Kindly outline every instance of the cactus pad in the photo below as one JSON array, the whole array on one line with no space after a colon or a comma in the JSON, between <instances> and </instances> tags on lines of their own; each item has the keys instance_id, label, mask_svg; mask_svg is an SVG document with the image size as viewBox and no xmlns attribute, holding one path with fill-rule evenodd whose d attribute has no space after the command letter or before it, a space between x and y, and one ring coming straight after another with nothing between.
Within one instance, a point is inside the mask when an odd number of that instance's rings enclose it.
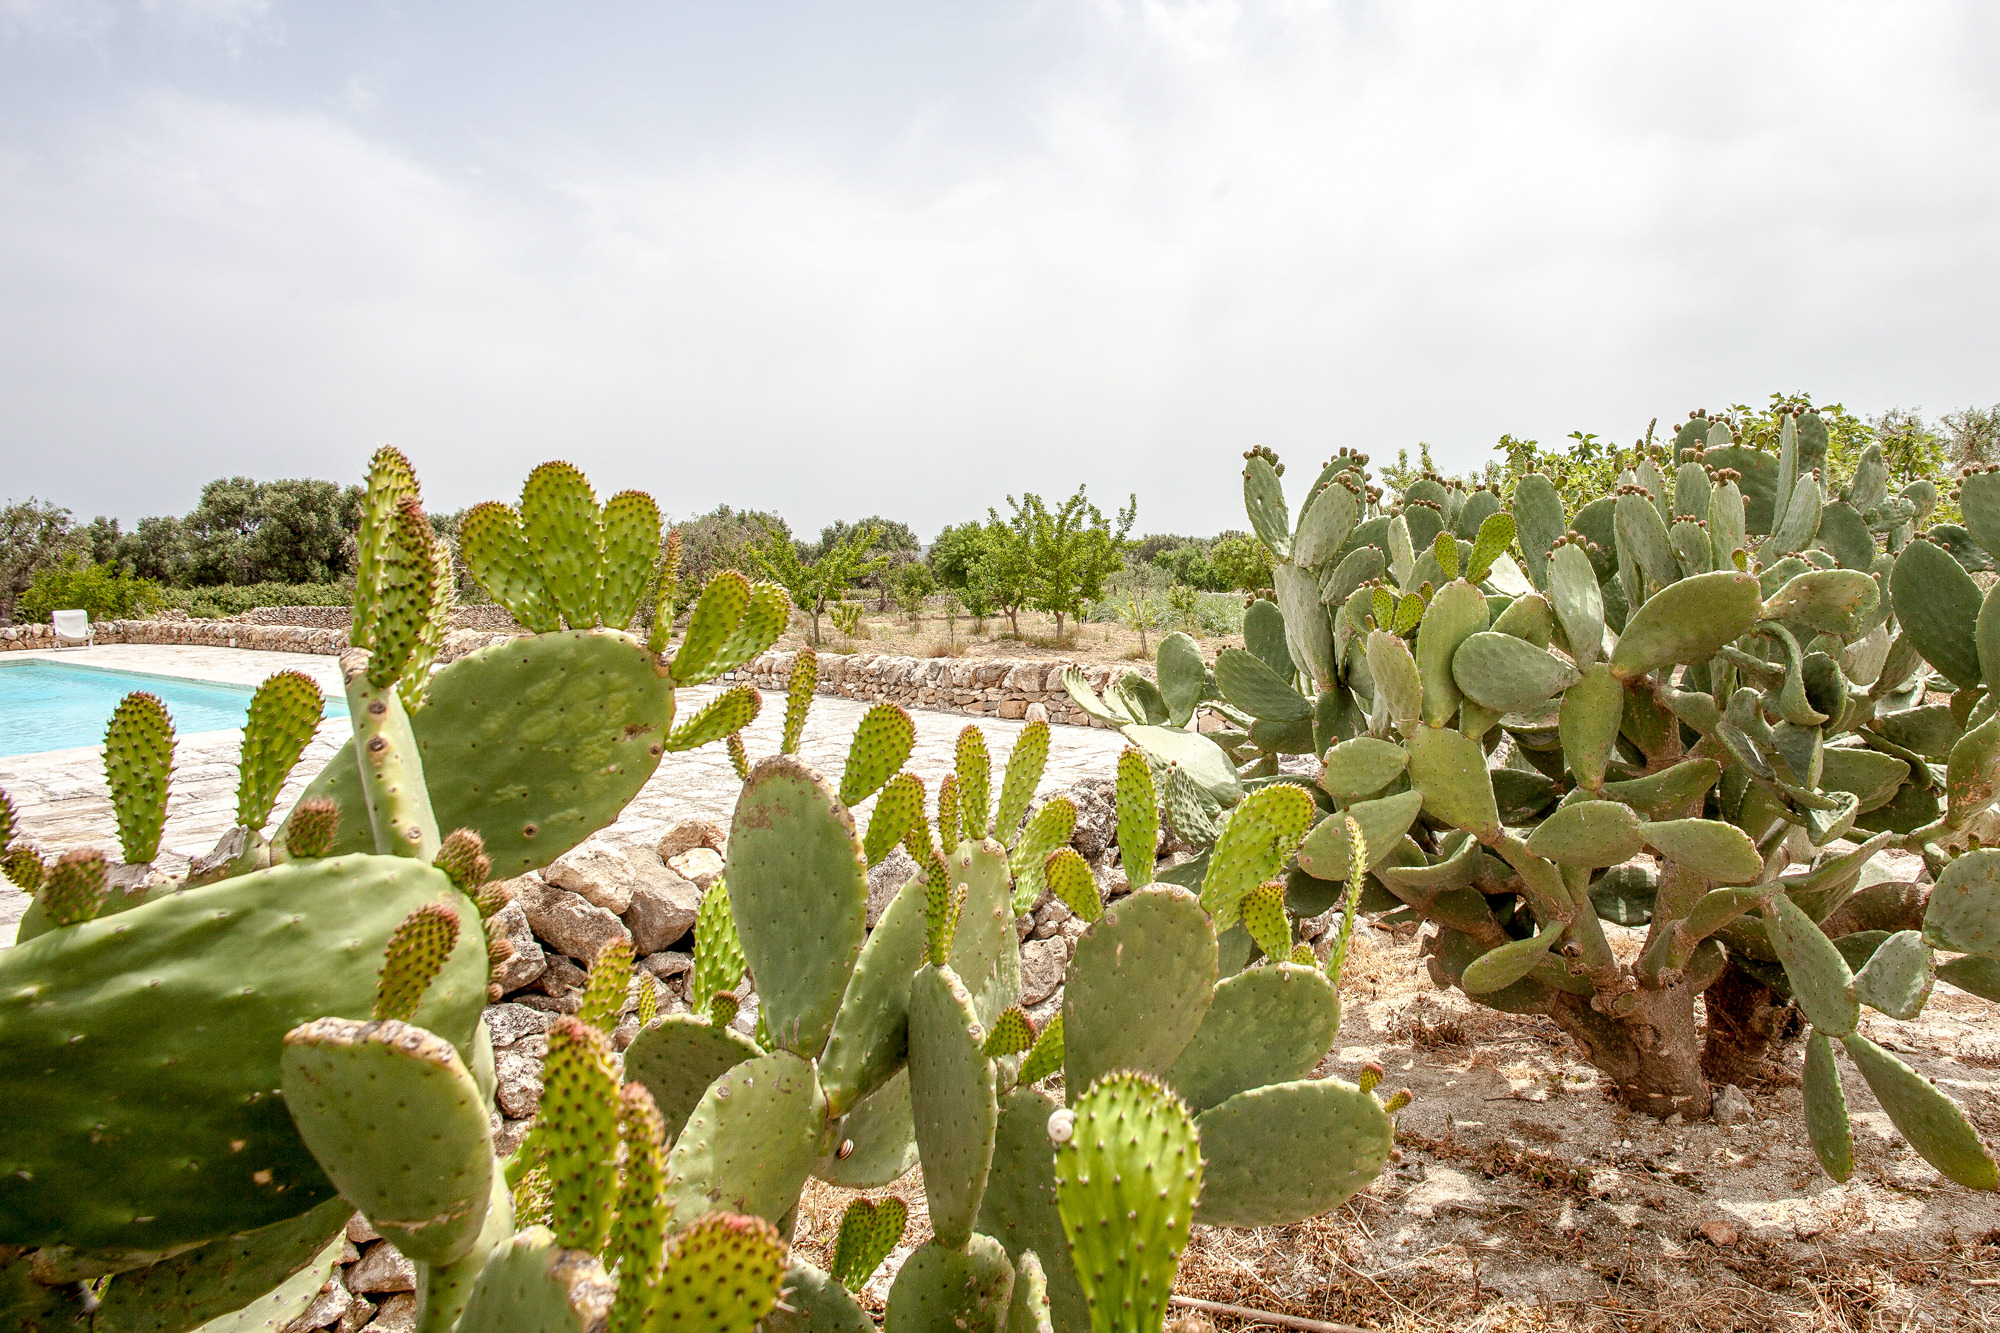
<instances>
[{"instance_id":1,"label":"cactus pad","mask_svg":"<svg viewBox=\"0 0 2000 1333\"><path fill-rule=\"evenodd\" d=\"M1026 1052L1033 1046L1037 1035L1033 1022L1021 1007L1015 1006L1001 1013L995 1021L982 1046L982 1054L991 1060Z\"/></svg>"},{"instance_id":2,"label":"cactus pad","mask_svg":"<svg viewBox=\"0 0 2000 1333\"><path fill-rule=\"evenodd\" d=\"M1339 743L1327 751L1318 783L1338 804L1347 805L1376 795L1402 774L1407 766L1408 754L1401 746L1373 737L1362 736Z\"/></svg>"},{"instance_id":3,"label":"cactus pad","mask_svg":"<svg viewBox=\"0 0 2000 1333\"><path fill-rule=\"evenodd\" d=\"M747 967L736 927L725 880L717 880L705 891L698 909L695 931L695 952L689 992L691 1010L698 1016L709 1017L714 998L734 991L741 982Z\"/></svg>"},{"instance_id":4,"label":"cactus pad","mask_svg":"<svg viewBox=\"0 0 2000 1333\"><path fill-rule=\"evenodd\" d=\"M852 808L880 789L902 766L914 749L915 724L908 712L894 704L878 704L868 710L859 723L849 748L839 790L841 803Z\"/></svg>"},{"instance_id":5,"label":"cactus pad","mask_svg":"<svg viewBox=\"0 0 2000 1333\"><path fill-rule=\"evenodd\" d=\"M1044 863L1044 877L1049 887L1071 912L1088 924L1102 917L1103 907L1098 887L1088 865L1074 848L1065 846L1049 854Z\"/></svg>"},{"instance_id":6,"label":"cactus pad","mask_svg":"<svg viewBox=\"0 0 2000 1333\"><path fill-rule=\"evenodd\" d=\"M1045 721L1036 721L1027 724L1019 734L1009 755L993 820L993 834L1003 842L1012 837L1040 781L1046 765L1050 737L1049 724Z\"/></svg>"},{"instance_id":7,"label":"cactus pad","mask_svg":"<svg viewBox=\"0 0 2000 1333\"><path fill-rule=\"evenodd\" d=\"M856 1199L850 1203L841 1221L832 1259L831 1275L851 1291L859 1291L901 1239L907 1223L908 1207L902 1199L891 1196L877 1201Z\"/></svg>"},{"instance_id":8,"label":"cactus pad","mask_svg":"<svg viewBox=\"0 0 2000 1333\"><path fill-rule=\"evenodd\" d=\"M781 743L781 753L791 754L796 752L802 740L818 678L817 656L810 647L797 651L788 683L787 704Z\"/></svg>"},{"instance_id":9,"label":"cactus pad","mask_svg":"<svg viewBox=\"0 0 2000 1333\"><path fill-rule=\"evenodd\" d=\"M1755 845L1741 829L1718 820L1688 818L1641 824L1639 834L1663 858L1677 862L1706 878L1725 884L1750 883L1761 875L1764 863Z\"/></svg>"},{"instance_id":10,"label":"cactus pad","mask_svg":"<svg viewBox=\"0 0 2000 1333\"><path fill-rule=\"evenodd\" d=\"M882 786L863 839L864 858L869 868L880 864L897 844L923 831L925 793L922 780L916 774L905 772L898 774Z\"/></svg>"},{"instance_id":11,"label":"cactus pad","mask_svg":"<svg viewBox=\"0 0 2000 1333\"><path fill-rule=\"evenodd\" d=\"M548 1227L534 1226L521 1231L500 1246L479 1275L459 1321L461 1328L489 1333L589 1333L602 1326L614 1302L615 1290L599 1261L591 1254L561 1248Z\"/></svg>"},{"instance_id":12,"label":"cactus pad","mask_svg":"<svg viewBox=\"0 0 2000 1333\"><path fill-rule=\"evenodd\" d=\"M737 733L756 719L761 708L762 695L750 685L737 685L724 690L671 732L664 743L667 752L680 752L696 748Z\"/></svg>"},{"instance_id":13,"label":"cactus pad","mask_svg":"<svg viewBox=\"0 0 2000 1333\"><path fill-rule=\"evenodd\" d=\"M695 684L711 679L718 674L724 647L750 606L753 596L752 585L736 570L723 570L710 580L695 603L680 647L671 662L670 672L679 684Z\"/></svg>"},{"instance_id":14,"label":"cactus pad","mask_svg":"<svg viewBox=\"0 0 2000 1333\"><path fill-rule=\"evenodd\" d=\"M37 896L36 904L47 922L54 927L69 926L94 920L106 904L109 893L106 858L100 850L80 848L66 852L48 868Z\"/></svg>"},{"instance_id":15,"label":"cactus pad","mask_svg":"<svg viewBox=\"0 0 2000 1333\"><path fill-rule=\"evenodd\" d=\"M2000 848L1971 849L1952 860L1938 875L1925 912L1923 927L1924 938L1939 948L1990 957L2000 957Z\"/></svg>"},{"instance_id":16,"label":"cactus pad","mask_svg":"<svg viewBox=\"0 0 2000 1333\"><path fill-rule=\"evenodd\" d=\"M1079 939L1069 969L1063 1004L1066 1087L1086 1088L1103 1074L1118 1068L1163 1075L1200 1028L1212 998L1217 968L1215 931L1197 901L1184 890L1162 886L1139 891L1118 901Z\"/></svg>"},{"instance_id":17,"label":"cactus pad","mask_svg":"<svg viewBox=\"0 0 2000 1333\"><path fill-rule=\"evenodd\" d=\"M1565 865L1595 868L1624 864L1644 849L1639 820L1631 808L1614 800L1576 801L1548 815L1527 839L1527 850L1536 856Z\"/></svg>"},{"instance_id":18,"label":"cactus pad","mask_svg":"<svg viewBox=\"0 0 2000 1333\"><path fill-rule=\"evenodd\" d=\"M309 1148L345 1196L406 1256L425 1264L447 1265L466 1253L480 1232L488 1209L493 1159L485 1102L450 1042L405 1022L317 1019L287 1033L282 1061L284 1100Z\"/></svg>"},{"instance_id":19,"label":"cactus pad","mask_svg":"<svg viewBox=\"0 0 2000 1333\"><path fill-rule=\"evenodd\" d=\"M588 482L577 468L567 462L551 461L534 468L524 484L519 505L525 539L540 568L556 606L572 630L597 626L604 555L604 532L601 512Z\"/></svg>"},{"instance_id":20,"label":"cactus pad","mask_svg":"<svg viewBox=\"0 0 2000 1333\"><path fill-rule=\"evenodd\" d=\"M1959 1107L1903 1061L1861 1035L1852 1033L1842 1036L1843 1043L1886 1113L1912 1146L1923 1158L1948 1178L1969 1188L1987 1190L2000 1189L2000 1170Z\"/></svg>"},{"instance_id":21,"label":"cactus pad","mask_svg":"<svg viewBox=\"0 0 2000 1333\"><path fill-rule=\"evenodd\" d=\"M200 1328L200 1333L234 1333L259 1327L275 1331L303 1312L336 1266L344 1239L341 1232L354 1207L338 1197L297 1217L242 1234L225 1237L138 1269L122 1272L103 1287L94 1320L36 1325L30 1320L22 1333L47 1333L86 1326L108 1332ZM0 1294L0 1311L19 1319L20 1310ZM263 1318L261 1326L246 1320Z\"/></svg>"},{"instance_id":22,"label":"cactus pad","mask_svg":"<svg viewBox=\"0 0 2000 1333\"><path fill-rule=\"evenodd\" d=\"M907 1011L911 977L926 959L928 927L926 905L932 881L914 877L903 885L884 911L859 954L823 1054L819 1058L820 1077L832 1114L842 1116L895 1074L907 1051ZM949 892L949 880L941 875L938 882Z\"/></svg>"},{"instance_id":23,"label":"cactus pad","mask_svg":"<svg viewBox=\"0 0 2000 1333\"><path fill-rule=\"evenodd\" d=\"M977 840L986 837L989 831L991 766L984 734L977 726L969 725L961 730L957 743L955 768L962 834L966 839ZM996 836L1003 838L1009 830L995 830Z\"/></svg>"},{"instance_id":24,"label":"cactus pad","mask_svg":"<svg viewBox=\"0 0 2000 1333\"><path fill-rule=\"evenodd\" d=\"M1289 957L1292 944L1291 924L1284 909L1286 888L1284 880L1269 880L1242 896L1238 905L1243 926L1266 958L1281 960Z\"/></svg>"},{"instance_id":25,"label":"cactus pad","mask_svg":"<svg viewBox=\"0 0 2000 1333\"><path fill-rule=\"evenodd\" d=\"M268 821L280 789L319 726L325 705L319 685L301 671L284 671L269 676L253 695L244 729L237 796L237 822L257 833Z\"/></svg>"},{"instance_id":26,"label":"cactus pad","mask_svg":"<svg viewBox=\"0 0 2000 1333\"><path fill-rule=\"evenodd\" d=\"M551 1225L559 1239L571 1242L566 1248L597 1252L608 1237L617 1194L618 1082L609 1041L601 1032L571 1016L558 1016L548 1028L548 1053L544 1064L543 1097L529 1144L540 1152L551 1182Z\"/></svg>"},{"instance_id":27,"label":"cactus pad","mask_svg":"<svg viewBox=\"0 0 2000 1333\"><path fill-rule=\"evenodd\" d=\"M789 755L779 755L757 764L739 799L729 840L728 877L731 910L773 1037L787 1050L814 1057L824 1048L864 938L868 884L851 817L814 769Z\"/></svg>"},{"instance_id":28,"label":"cactus pad","mask_svg":"<svg viewBox=\"0 0 2000 1333\"><path fill-rule=\"evenodd\" d=\"M381 951L397 923L424 901L459 901L441 873L403 858L355 857L287 865L156 899L112 917L44 935L0 954L0 1020L11 1034L0 1064L28 1133L10 1138L10 1169L0 1180L0 1243L156 1249L256 1227L298 1214L332 1192L271 1089L278 1087L282 1038L304 1012L362 1019L372 1010ZM487 962L480 932L468 931L417 1013L418 1021L468 1051L485 996ZM186 1188L190 1168L212 1183L200 1192ZM169 1152L111 1146L172 1144Z\"/></svg>"},{"instance_id":29,"label":"cactus pad","mask_svg":"<svg viewBox=\"0 0 2000 1333\"><path fill-rule=\"evenodd\" d=\"M514 639L473 652L441 669L430 679L426 703L410 721L426 770L441 775L429 797L439 828L471 827L480 833L497 878L510 879L546 865L612 821L657 769L672 719L673 689L641 646L615 631L575 631ZM305 796L334 798L342 813L337 853L374 849L351 740L311 784Z\"/></svg>"},{"instance_id":30,"label":"cactus pad","mask_svg":"<svg viewBox=\"0 0 2000 1333\"><path fill-rule=\"evenodd\" d=\"M1899 931L1883 940L1853 979L1857 1000L1903 1022L1913 1020L1922 1009L1932 990L1936 975L1931 951L1917 931Z\"/></svg>"},{"instance_id":31,"label":"cactus pad","mask_svg":"<svg viewBox=\"0 0 2000 1333\"><path fill-rule=\"evenodd\" d=\"M1018 1072L1017 1081L1021 1086L1031 1085L1055 1073L1063 1067L1065 1055L1062 1014L1058 1013L1052 1017L1037 1036Z\"/></svg>"},{"instance_id":32,"label":"cactus pad","mask_svg":"<svg viewBox=\"0 0 2000 1333\"><path fill-rule=\"evenodd\" d=\"M104 765L124 860L129 864L151 863L157 853L166 812L175 744L173 725L162 700L148 692L132 692L119 703L107 728L104 745Z\"/></svg>"},{"instance_id":33,"label":"cactus pad","mask_svg":"<svg viewBox=\"0 0 2000 1333\"><path fill-rule=\"evenodd\" d=\"M1423 793L1413 791L1356 803L1344 812L1360 826L1374 866L1381 864L1400 844L1422 808ZM1321 880L1346 880L1350 874L1351 842L1342 819L1336 818L1322 820L1306 837L1297 851L1299 868Z\"/></svg>"},{"instance_id":34,"label":"cactus pad","mask_svg":"<svg viewBox=\"0 0 2000 1333\"><path fill-rule=\"evenodd\" d=\"M1099 1079L1075 1102L1066 1140L1053 1129L1057 1202L1076 1272L1090 1309L1092 1333L1154 1333L1161 1328L1181 1255L1189 1240L1195 1204L1203 1186L1204 1155L1186 1108L1161 1083L1141 1073L1121 1072Z\"/></svg>"},{"instance_id":35,"label":"cactus pad","mask_svg":"<svg viewBox=\"0 0 2000 1333\"><path fill-rule=\"evenodd\" d=\"M1859 1019L1859 1008L1852 991L1853 977L1843 956L1813 921L1786 894L1778 893L1763 909L1765 931L1771 947L1784 966L1794 999L1809 1022L1830 1035L1844 1037L1854 1032Z\"/></svg>"},{"instance_id":36,"label":"cactus pad","mask_svg":"<svg viewBox=\"0 0 2000 1333\"><path fill-rule=\"evenodd\" d=\"M1236 920L1238 901L1258 885L1276 875L1305 839L1314 811L1312 797L1301 787L1282 782L1259 790L1244 799L1233 812L1212 852L1201 890L1201 906L1215 917L1217 929L1225 928Z\"/></svg>"},{"instance_id":37,"label":"cactus pad","mask_svg":"<svg viewBox=\"0 0 2000 1333\"><path fill-rule=\"evenodd\" d=\"M629 937L621 937L605 942L589 970L577 1018L608 1035L617 1025L623 1014L633 975L633 946Z\"/></svg>"},{"instance_id":38,"label":"cactus pad","mask_svg":"<svg viewBox=\"0 0 2000 1333\"><path fill-rule=\"evenodd\" d=\"M624 1054L624 1077L644 1085L652 1095L668 1144L676 1139L709 1085L730 1068L763 1054L750 1039L726 1027L717 1026L693 1015L671 1015L655 1025L642 1028Z\"/></svg>"},{"instance_id":39,"label":"cactus pad","mask_svg":"<svg viewBox=\"0 0 2000 1333\"><path fill-rule=\"evenodd\" d=\"M909 1006L909 1063L911 1104L932 1227L941 1245L961 1249L969 1240L992 1158L997 1117L997 1079L993 1063L982 1051L985 1033L973 1013L971 996L950 968L924 967L912 979Z\"/></svg>"},{"instance_id":40,"label":"cactus pad","mask_svg":"<svg viewBox=\"0 0 2000 1333\"><path fill-rule=\"evenodd\" d=\"M1116 816L1116 838L1123 870L1130 885L1136 889L1152 882L1159 840L1158 802L1150 769L1142 752L1128 747L1119 755L1115 792Z\"/></svg>"},{"instance_id":41,"label":"cactus pad","mask_svg":"<svg viewBox=\"0 0 2000 1333\"><path fill-rule=\"evenodd\" d=\"M288 854L295 859L324 857L329 854L337 840L339 829L339 809L335 802L326 798L315 798L300 802L287 822L285 844Z\"/></svg>"},{"instance_id":42,"label":"cactus pad","mask_svg":"<svg viewBox=\"0 0 2000 1333\"><path fill-rule=\"evenodd\" d=\"M1470 832L1484 843L1496 840L1502 830L1492 780L1479 742L1458 732L1425 725L1417 728L1409 738L1411 781L1422 796L1423 809L1436 819ZM1378 845L1371 836L1370 846Z\"/></svg>"},{"instance_id":43,"label":"cactus pad","mask_svg":"<svg viewBox=\"0 0 2000 1333\"><path fill-rule=\"evenodd\" d=\"M1048 1132L1050 1117L1058 1108L1053 1100L1041 1093L1021 1086L1003 1097L993 1165L978 1221L978 1232L998 1239L1016 1260L1029 1251L1044 1258L1045 1283L1056 1326L1079 1330L1089 1326L1088 1308L1076 1278L1056 1201L1054 1163L1055 1149Z\"/></svg>"},{"instance_id":44,"label":"cactus pad","mask_svg":"<svg viewBox=\"0 0 2000 1333\"><path fill-rule=\"evenodd\" d=\"M1031 910L1045 888L1044 869L1047 858L1053 851L1069 842L1075 828L1076 808L1067 798L1057 797L1045 802L1023 829L1010 859L1010 868L1015 881L1011 902L1015 915L1021 915Z\"/></svg>"},{"instance_id":45,"label":"cactus pad","mask_svg":"<svg viewBox=\"0 0 2000 1333\"><path fill-rule=\"evenodd\" d=\"M1198 1030L1165 1075L1164 1079L1196 1115L1247 1089L1305 1078L1332 1046L1340 1024L1341 1006L1335 986L1314 967L1286 963L1242 971L1217 983L1213 1000Z\"/></svg>"},{"instance_id":46,"label":"cactus pad","mask_svg":"<svg viewBox=\"0 0 2000 1333\"><path fill-rule=\"evenodd\" d=\"M1827 1035L1816 1029L1810 1029L1806 1042L1803 1083L1806 1125L1810 1142L1821 1165L1836 1182L1844 1183L1853 1173L1853 1144L1851 1126L1839 1073Z\"/></svg>"},{"instance_id":47,"label":"cactus pad","mask_svg":"<svg viewBox=\"0 0 2000 1333\"><path fill-rule=\"evenodd\" d=\"M1291 1081L1248 1090L1202 1113L1196 1121L1206 1165L1207 1187L1197 1209L1196 1220L1213 1225L1255 1226L1290 1224L1328 1211L1371 1183L1381 1171L1393 1146L1392 1124L1380 1101L1354 1085L1335 1079ZM1296 1169L1300 1160L1314 1163L1311 1172Z\"/></svg>"},{"instance_id":48,"label":"cactus pad","mask_svg":"<svg viewBox=\"0 0 2000 1333\"><path fill-rule=\"evenodd\" d=\"M736 1065L721 1075L704 1093L670 1153L667 1200L678 1222L715 1208L756 1215L776 1223L792 1210L816 1161L825 1153L828 1122L826 1103L810 1063L782 1049Z\"/></svg>"},{"instance_id":49,"label":"cactus pad","mask_svg":"<svg viewBox=\"0 0 2000 1333\"><path fill-rule=\"evenodd\" d=\"M646 592L652 586L655 563L659 557L661 518L657 503L644 492L628 490L611 497L602 510L602 579L599 594L599 613L603 624L622 630L630 625Z\"/></svg>"},{"instance_id":50,"label":"cactus pad","mask_svg":"<svg viewBox=\"0 0 2000 1333\"><path fill-rule=\"evenodd\" d=\"M718 1212L702 1216L673 1237L664 1273L655 1298L655 1314L648 1327L683 1330L687 1333L752 1333L777 1304L788 1261L787 1247L777 1229L765 1219Z\"/></svg>"},{"instance_id":51,"label":"cactus pad","mask_svg":"<svg viewBox=\"0 0 2000 1333\"><path fill-rule=\"evenodd\" d=\"M1756 577L1730 570L1695 575L1669 584L1630 615L1610 661L1613 676L1625 681L1669 664L1705 661L1751 628L1761 612L1760 588Z\"/></svg>"},{"instance_id":52,"label":"cactus pad","mask_svg":"<svg viewBox=\"0 0 2000 1333\"><path fill-rule=\"evenodd\" d=\"M625 1163L616 1216L606 1254L617 1274L619 1292L608 1333L639 1333L650 1314L662 1269L668 1219L664 1205L665 1161L664 1124L649 1091L640 1083L628 1082L619 1090L619 1131L625 1150Z\"/></svg>"},{"instance_id":53,"label":"cactus pad","mask_svg":"<svg viewBox=\"0 0 2000 1333\"><path fill-rule=\"evenodd\" d=\"M432 902L414 909L397 927L387 942L372 1015L373 1020L396 1020L407 1023L414 1017L431 983L442 970L456 946L460 932L459 911L449 903Z\"/></svg>"},{"instance_id":54,"label":"cactus pad","mask_svg":"<svg viewBox=\"0 0 2000 1333\"><path fill-rule=\"evenodd\" d=\"M858 1103L834 1124L830 1149L814 1167L814 1175L828 1183L851 1189L875 1189L895 1182L918 1163L909 1093L909 1080L906 1066Z\"/></svg>"},{"instance_id":55,"label":"cactus pad","mask_svg":"<svg viewBox=\"0 0 2000 1333\"><path fill-rule=\"evenodd\" d=\"M1000 1244L985 1235L973 1235L968 1246L949 1250L933 1239L918 1247L904 1262L890 1290L883 1333L928 1333L949 1329L959 1333L998 1333L1004 1323L1013 1285L1014 1270Z\"/></svg>"},{"instance_id":56,"label":"cactus pad","mask_svg":"<svg viewBox=\"0 0 2000 1333\"><path fill-rule=\"evenodd\" d=\"M462 516L460 532L460 551L472 576L518 623L536 634L560 630L559 613L521 526L519 514L509 505L490 501L475 505Z\"/></svg>"}]
</instances>

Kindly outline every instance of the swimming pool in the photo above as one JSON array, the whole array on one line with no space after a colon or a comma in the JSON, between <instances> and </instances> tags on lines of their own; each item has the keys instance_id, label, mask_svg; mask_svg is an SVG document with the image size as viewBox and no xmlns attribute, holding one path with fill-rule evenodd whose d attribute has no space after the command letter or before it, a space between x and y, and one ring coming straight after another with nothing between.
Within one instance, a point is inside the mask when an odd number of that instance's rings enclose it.
<instances>
[{"instance_id":1,"label":"swimming pool","mask_svg":"<svg viewBox=\"0 0 2000 1333\"><path fill-rule=\"evenodd\" d=\"M165 703L178 734L234 729L244 725L254 687L203 682L38 659L0 663L0 756L101 745L110 716L123 696L138 689L153 693ZM335 694L326 699L326 716L347 716L346 700Z\"/></svg>"}]
</instances>

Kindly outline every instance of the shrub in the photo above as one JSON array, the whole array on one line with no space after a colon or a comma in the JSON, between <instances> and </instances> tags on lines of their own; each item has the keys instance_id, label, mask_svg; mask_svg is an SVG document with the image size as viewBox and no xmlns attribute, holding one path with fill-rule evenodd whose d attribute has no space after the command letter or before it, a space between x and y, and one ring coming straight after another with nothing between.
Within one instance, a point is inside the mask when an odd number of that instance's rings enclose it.
<instances>
[{"instance_id":1,"label":"shrub","mask_svg":"<svg viewBox=\"0 0 2000 1333\"><path fill-rule=\"evenodd\" d=\"M129 575L120 565L89 563L74 551L57 565L44 568L35 575L27 592L19 599L18 606L24 619L34 622L48 622L53 611L80 608L88 612L93 622L147 615L166 606L167 600L161 589L150 580Z\"/></svg>"},{"instance_id":2,"label":"shrub","mask_svg":"<svg viewBox=\"0 0 2000 1333\"><path fill-rule=\"evenodd\" d=\"M278 606L352 606L354 587L350 580L336 583L289 583L269 582L188 589L165 594L169 604L177 605L195 618L222 618L245 613L257 607Z\"/></svg>"}]
</instances>

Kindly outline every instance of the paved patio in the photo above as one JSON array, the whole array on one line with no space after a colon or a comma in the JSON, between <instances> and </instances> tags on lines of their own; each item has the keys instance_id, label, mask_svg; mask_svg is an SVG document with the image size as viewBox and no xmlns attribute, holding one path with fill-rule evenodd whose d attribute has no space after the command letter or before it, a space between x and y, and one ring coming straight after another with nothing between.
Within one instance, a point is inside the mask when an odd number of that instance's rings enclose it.
<instances>
[{"instance_id":1,"label":"paved patio","mask_svg":"<svg viewBox=\"0 0 2000 1333\"><path fill-rule=\"evenodd\" d=\"M0 786L15 802L23 832L52 851L95 845L116 856L115 824L102 771L101 746L0 758ZM173 788L158 865L177 874L233 825L240 729L179 737ZM340 692L337 662L331 657L192 646L109 645L61 654L62 660L189 679L253 685L276 671L298 668L313 676L331 695ZM609 833L635 840L655 838L671 823L692 815L728 820L740 786L723 747L718 744L667 757ZM1085 776L1110 775L1123 739L1112 731L1056 725L1041 790L1058 790ZM837 778L853 731L869 704L821 695L815 702L800 750L806 760ZM919 735L908 766L932 789L954 763L956 738L969 719L960 714L912 710ZM280 799L274 823L350 735L347 718L324 721ZM753 760L777 751L781 737L784 697L767 693L764 711L743 735ZM999 770L1025 723L988 718L979 720ZM10 940L28 898L0 882L0 940ZM684 718L719 690L712 685L680 692L677 714Z\"/></svg>"}]
</instances>

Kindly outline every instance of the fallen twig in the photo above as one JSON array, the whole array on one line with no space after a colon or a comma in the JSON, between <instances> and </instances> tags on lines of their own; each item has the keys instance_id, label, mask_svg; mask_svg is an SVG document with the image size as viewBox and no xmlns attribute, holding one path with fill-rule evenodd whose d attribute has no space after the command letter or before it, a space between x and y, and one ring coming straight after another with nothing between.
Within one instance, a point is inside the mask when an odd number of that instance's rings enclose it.
<instances>
[{"instance_id":1,"label":"fallen twig","mask_svg":"<svg viewBox=\"0 0 2000 1333\"><path fill-rule=\"evenodd\" d=\"M1311 1333L1370 1333L1357 1326L1264 1311L1248 1307L1185 1296L1175 1295L1169 1298L1169 1303L1176 1307L1194 1309L1209 1313L1222 1314L1274 1324Z\"/></svg>"}]
</instances>

